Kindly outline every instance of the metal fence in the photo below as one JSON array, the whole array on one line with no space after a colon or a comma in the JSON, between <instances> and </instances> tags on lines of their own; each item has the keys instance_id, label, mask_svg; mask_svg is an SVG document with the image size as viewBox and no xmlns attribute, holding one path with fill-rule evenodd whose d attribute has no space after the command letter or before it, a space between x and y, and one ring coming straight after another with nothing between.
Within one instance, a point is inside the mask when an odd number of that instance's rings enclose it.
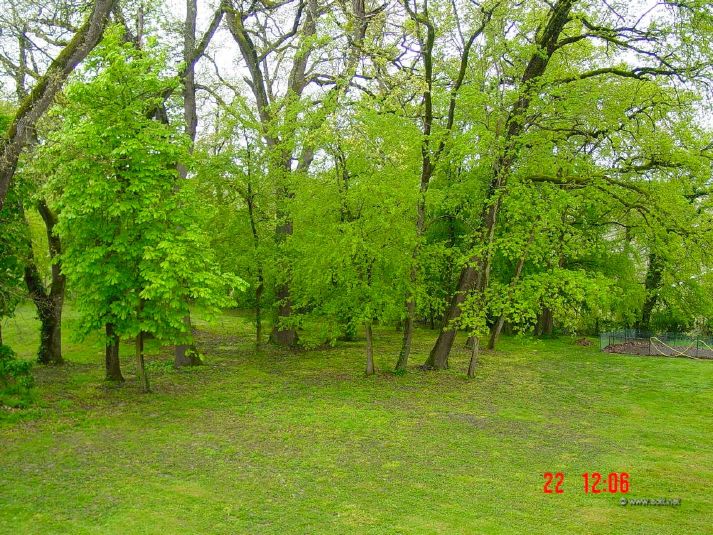
<instances>
[{"instance_id":1,"label":"metal fence","mask_svg":"<svg viewBox=\"0 0 713 535\"><path fill-rule=\"evenodd\" d=\"M600 350L608 352L641 355L659 355L677 357L704 358L713 359L713 337L690 335L686 333L675 332L657 333L633 329L626 329L622 330L600 333Z\"/></svg>"}]
</instances>

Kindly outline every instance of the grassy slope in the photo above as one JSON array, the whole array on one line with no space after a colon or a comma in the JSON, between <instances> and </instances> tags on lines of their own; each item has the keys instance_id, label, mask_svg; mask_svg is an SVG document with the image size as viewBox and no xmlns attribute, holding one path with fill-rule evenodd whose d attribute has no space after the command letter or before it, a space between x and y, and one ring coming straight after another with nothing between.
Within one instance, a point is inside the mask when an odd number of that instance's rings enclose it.
<instances>
[{"instance_id":1,"label":"grassy slope","mask_svg":"<svg viewBox=\"0 0 713 535\"><path fill-rule=\"evenodd\" d=\"M209 324L199 321L208 365L195 370L173 371L167 353L154 352L149 361L154 394L139 395L128 348L124 352L125 387L112 388L102 384L101 347L97 340L67 344L68 366L38 370L40 407L23 414L0 412L0 533L282 533L709 533L713 506L713 389L713 362L614 355L576 346L568 339L544 342L513 338L505 340L498 352L483 354L476 380L465 381L466 352L457 352L449 372L363 377L363 344L344 344L336 349L297 354L252 351L249 322L238 316L225 316ZM682 507L620 507L617 496L583 494L581 472L629 471L632 497L681 497ZM22 355L30 357L35 344L30 308L24 307L3 333ZM399 334L386 329L377 331L377 365L390 370L399 343ZM542 489L544 471L563 471L566 475L563 495L544 495ZM414 363L421 363L434 333L421 331L416 337Z\"/></svg>"}]
</instances>

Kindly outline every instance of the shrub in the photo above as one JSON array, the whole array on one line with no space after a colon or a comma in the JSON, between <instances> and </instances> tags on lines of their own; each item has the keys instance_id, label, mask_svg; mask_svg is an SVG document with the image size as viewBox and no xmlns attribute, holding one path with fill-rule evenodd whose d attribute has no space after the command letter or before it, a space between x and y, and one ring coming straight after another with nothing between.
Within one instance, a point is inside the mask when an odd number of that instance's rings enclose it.
<instances>
[{"instance_id":1,"label":"shrub","mask_svg":"<svg viewBox=\"0 0 713 535\"><path fill-rule=\"evenodd\" d=\"M31 373L32 363L28 361L18 360L11 348L5 345L0 345L0 406L4 405L21 408L27 406L31 401L31 391L34 384L34 380Z\"/></svg>"}]
</instances>

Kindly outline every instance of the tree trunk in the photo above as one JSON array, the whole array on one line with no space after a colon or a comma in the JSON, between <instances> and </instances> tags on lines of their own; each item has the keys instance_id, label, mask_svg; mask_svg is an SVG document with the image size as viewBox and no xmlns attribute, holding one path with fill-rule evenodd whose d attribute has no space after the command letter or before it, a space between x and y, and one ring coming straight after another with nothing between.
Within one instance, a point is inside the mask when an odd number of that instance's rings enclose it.
<instances>
[{"instance_id":1,"label":"tree trunk","mask_svg":"<svg viewBox=\"0 0 713 535\"><path fill-rule=\"evenodd\" d=\"M83 24L68 43L52 62L43 76L37 80L32 90L20 104L7 135L0 140L0 208L1 210L22 150L32 138L32 132L37 122L51 105L55 96L61 89L68 76L96 45L102 37L106 22L115 0L95 0L92 11Z\"/></svg>"},{"instance_id":2,"label":"tree trunk","mask_svg":"<svg viewBox=\"0 0 713 535\"><path fill-rule=\"evenodd\" d=\"M498 340L504 324L505 320L504 315L500 315L495 323L491 329L490 337L487 348L491 350L495 349L497 341Z\"/></svg>"},{"instance_id":3,"label":"tree trunk","mask_svg":"<svg viewBox=\"0 0 713 535\"><path fill-rule=\"evenodd\" d=\"M287 324L292 316L292 303L290 293L290 267L285 265L285 280L279 282L276 286L275 294L278 302L277 317L274 323L270 338L270 342L279 346L291 348L295 348L298 343L298 336L295 328ZM276 246L279 250L281 246L293 232L293 227L290 216L284 208L278 208L277 218L285 221L276 228ZM285 190L278 194L278 205L282 205L292 194L284 188L279 189ZM282 261L288 260L283 256ZM278 254L283 255L282 251Z\"/></svg>"},{"instance_id":4,"label":"tree trunk","mask_svg":"<svg viewBox=\"0 0 713 535\"><path fill-rule=\"evenodd\" d=\"M61 353L61 317L55 316L55 313L61 315L61 308L50 306L47 314L40 318L41 323L40 340L40 346L38 352L38 362L45 364L63 364L63 359Z\"/></svg>"},{"instance_id":5,"label":"tree trunk","mask_svg":"<svg viewBox=\"0 0 713 535\"><path fill-rule=\"evenodd\" d=\"M297 333L294 327L286 327L282 320L291 318L292 312L292 307L289 289L289 284L285 282L278 285L276 291L276 296L279 303L276 320L270 338L271 343L280 346L292 348L297 347L298 339Z\"/></svg>"},{"instance_id":6,"label":"tree trunk","mask_svg":"<svg viewBox=\"0 0 713 535\"><path fill-rule=\"evenodd\" d=\"M56 222L56 217L49 209L45 201L41 200L38 204L37 208L45 224L48 241L49 254L52 260L51 273L51 283L49 292L46 288L35 262L31 239L27 243L27 257L25 261L24 278L30 296L36 308L38 318L41 322L40 335L40 343L37 356L38 362L42 364L63 364L61 337L61 330L62 316L66 279L61 272L61 265L59 258L61 251L61 243L59 237L53 233Z\"/></svg>"},{"instance_id":7,"label":"tree trunk","mask_svg":"<svg viewBox=\"0 0 713 535\"><path fill-rule=\"evenodd\" d=\"M478 337L473 336L473 342L471 352L471 357L467 374L468 378L473 378L475 374L475 370L477 365L477 361L479 349L479 341Z\"/></svg>"},{"instance_id":8,"label":"tree trunk","mask_svg":"<svg viewBox=\"0 0 713 535\"><path fill-rule=\"evenodd\" d=\"M208 30L197 49L196 41L197 0L186 0L186 14L183 33L184 43L183 57L184 61L184 70L180 73L183 83L183 98L185 131L190 140L189 150L192 154L197 130L197 115L195 77L195 64L203 54L223 14L216 14ZM202 364L195 344L183 344L175 346L174 359L174 367L179 368L185 366L196 366ZM187 328L187 332L191 335L191 322L190 312L182 319ZM187 168L180 163L178 167L181 178L187 178Z\"/></svg>"},{"instance_id":9,"label":"tree trunk","mask_svg":"<svg viewBox=\"0 0 713 535\"><path fill-rule=\"evenodd\" d=\"M107 323L105 327L106 338L107 337L105 349L105 380L116 382L125 382L120 368L120 360L119 356L120 346L120 341L118 335L115 333L113 324Z\"/></svg>"},{"instance_id":10,"label":"tree trunk","mask_svg":"<svg viewBox=\"0 0 713 535\"><path fill-rule=\"evenodd\" d=\"M62 364L63 360L61 348L61 322L64 287L64 283L57 285L53 284L55 292L47 292L45 288L33 257L29 257L24 272L24 277L28 290L37 310L38 318L41 322L40 337L40 343L37 355L37 361L42 364Z\"/></svg>"},{"instance_id":11,"label":"tree trunk","mask_svg":"<svg viewBox=\"0 0 713 535\"><path fill-rule=\"evenodd\" d=\"M260 347L262 343L262 297L264 290L264 281L262 263L259 253L260 238L257 229L255 209L255 195L252 188L251 157L251 150L249 141L246 140L248 157L247 168L248 183L247 184L247 194L245 198L248 209L249 220L253 239L253 246L255 253L255 259L257 266L257 282L255 290L255 314L256 336L256 348Z\"/></svg>"},{"instance_id":12,"label":"tree trunk","mask_svg":"<svg viewBox=\"0 0 713 535\"><path fill-rule=\"evenodd\" d=\"M460 305L464 302L468 292L472 286L476 276L476 272L472 265L467 265L462 271L454 294L444 316L443 327L423 367L426 369L432 369L439 370L448 368L448 359L456 334L455 323L461 314Z\"/></svg>"},{"instance_id":13,"label":"tree trunk","mask_svg":"<svg viewBox=\"0 0 713 535\"><path fill-rule=\"evenodd\" d=\"M546 306L543 310L541 315L542 319L542 327L541 334L545 336L552 336L553 332L553 327L554 323L552 310Z\"/></svg>"},{"instance_id":14,"label":"tree trunk","mask_svg":"<svg viewBox=\"0 0 713 535\"><path fill-rule=\"evenodd\" d=\"M365 322L366 346L366 375L369 376L375 374L375 369L373 357L373 343L372 326L371 322Z\"/></svg>"},{"instance_id":15,"label":"tree trunk","mask_svg":"<svg viewBox=\"0 0 713 535\"><path fill-rule=\"evenodd\" d=\"M288 324L292 316L292 304L290 290L291 269L289 265L284 265L284 272L285 278L276 285L275 293L278 303L277 316L270 338L271 343L280 346L291 348L297 347L298 337L296 329ZM281 262L290 262L281 250L282 246L293 233L293 226L290 215L284 206L287 200L294 196L287 187L281 186L278 190L278 201L277 218L283 222L276 227L275 236L276 246ZM283 166L283 172L290 173L289 156Z\"/></svg>"},{"instance_id":16,"label":"tree trunk","mask_svg":"<svg viewBox=\"0 0 713 535\"><path fill-rule=\"evenodd\" d=\"M255 290L255 297L256 301L255 310L256 338L256 347L260 348L262 341L262 307L261 303L262 295L264 288L261 269L258 275L258 283Z\"/></svg>"},{"instance_id":17,"label":"tree trunk","mask_svg":"<svg viewBox=\"0 0 713 535\"><path fill-rule=\"evenodd\" d=\"M135 347L136 357L137 374L143 393L150 393L150 386L145 368L144 355L144 333L140 332L136 337Z\"/></svg>"},{"instance_id":18,"label":"tree trunk","mask_svg":"<svg viewBox=\"0 0 713 535\"><path fill-rule=\"evenodd\" d=\"M183 344L175 346L174 363L174 367L178 368L186 366L197 366L202 364L201 360L194 344ZM192 335L192 326L189 314L182 318L190 337Z\"/></svg>"},{"instance_id":19,"label":"tree trunk","mask_svg":"<svg viewBox=\"0 0 713 535\"><path fill-rule=\"evenodd\" d=\"M642 308L641 318L637 325L637 329L646 331L650 330L650 322L652 313L658 301L658 295L662 282L664 266L660 256L650 251L649 260L645 281L646 296Z\"/></svg>"},{"instance_id":20,"label":"tree trunk","mask_svg":"<svg viewBox=\"0 0 713 535\"><path fill-rule=\"evenodd\" d=\"M414 328L415 304L413 297L406 302L407 314L403 327L403 332L402 345L398 360L395 369L397 371L404 371L406 370L411 347Z\"/></svg>"}]
</instances>

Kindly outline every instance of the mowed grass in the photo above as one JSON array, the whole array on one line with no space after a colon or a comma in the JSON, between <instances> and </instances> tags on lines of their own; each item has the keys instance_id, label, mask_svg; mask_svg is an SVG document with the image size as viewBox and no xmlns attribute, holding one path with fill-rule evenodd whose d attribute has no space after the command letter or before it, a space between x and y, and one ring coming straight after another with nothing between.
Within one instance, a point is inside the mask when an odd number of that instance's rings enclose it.
<instances>
[{"instance_id":1,"label":"mowed grass","mask_svg":"<svg viewBox=\"0 0 713 535\"><path fill-rule=\"evenodd\" d=\"M507 337L496 352L483 352L474 381L465 379L468 351L457 349L448 372L417 371L435 336L431 330L417 332L411 369L404 377L390 374L401 336L390 327L376 330L377 376L364 377L363 342L343 343L334 349L292 353L269 349L254 351L249 317L229 313L209 322L195 318L207 365L192 370L172 370L170 350L150 345L148 362L153 394L139 394L130 347L122 348L126 385L116 388L103 383L103 353L98 336L82 344L70 341L74 317L69 309L65 328L67 366L35 369L38 402L34 408L21 412L0 410L0 533L234 534L239 533L514 533L689 534L713 533L713 362L606 354L574 344L571 338L546 341ZM628 498L681 498L681 507L619 506L620 495L583 493L582 472L629 472L632 483ZM4 329L4 337L24 358L31 358L36 344L36 325L27 306ZM543 494L543 472L564 472L563 495Z\"/></svg>"}]
</instances>

